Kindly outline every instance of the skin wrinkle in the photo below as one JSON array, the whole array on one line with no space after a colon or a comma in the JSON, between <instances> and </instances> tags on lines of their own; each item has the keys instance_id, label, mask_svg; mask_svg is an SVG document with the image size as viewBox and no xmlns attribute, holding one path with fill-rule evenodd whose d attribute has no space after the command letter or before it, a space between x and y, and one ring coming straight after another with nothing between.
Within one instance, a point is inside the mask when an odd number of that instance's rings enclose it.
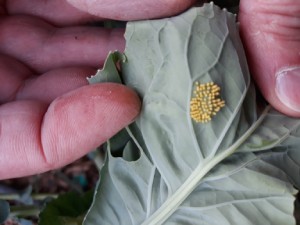
<instances>
[{"instance_id":1,"label":"skin wrinkle","mask_svg":"<svg viewBox=\"0 0 300 225\"><path fill-rule=\"evenodd\" d=\"M44 156L46 161L50 168L54 168L58 166L57 164L65 158L67 158L66 155L67 152L70 153L67 146L73 146L72 142L77 142L78 138L80 139L81 130L76 128L80 123L80 119L76 120L71 120L72 117L68 116L65 110L71 111L68 106L70 101L66 101L61 98L59 98L49 109L44 118L49 117L54 114L59 116L63 120L52 120L53 125L50 125L48 120L46 126L44 121L42 132L43 132L41 139L44 146L48 146L48 148L44 150ZM64 141L64 134L62 137L60 134L61 127L66 127L66 130L71 138ZM57 133L51 132L53 130L57 130ZM74 104L71 108L75 108ZM86 113L82 113L83 117ZM51 130L49 132L49 126ZM73 133L69 133L70 130ZM51 135L48 138L47 135ZM66 142L63 144L61 143Z\"/></svg>"},{"instance_id":2,"label":"skin wrinkle","mask_svg":"<svg viewBox=\"0 0 300 225\"><path fill-rule=\"evenodd\" d=\"M23 101L21 102L14 102L5 104L1 106L0 115L1 120L0 121L2 128L2 135L0 143L0 149L2 149L2 157L15 155L22 159L22 163L15 170L22 173L22 169L20 167L24 168L25 166L29 168L34 169L35 167L35 163L33 163L33 159L39 160L39 153L37 150L40 148L38 140L36 140L36 135L38 135L39 130L39 121L46 109L46 106L32 101ZM5 164L8 168L14 167L15 161L10 161ZM26 132L22 132L24 128L27 128ZM8 144L9 148L2 148ZM16 118L13 120L11 119Z\"/></svg>"},{"instance_id":3,"label":"skin wrinkle","mask_svg":"<svg viewBox=\"0 0 300 225\"><path fill-rule=\"evenodd\" d=\"M18 96L17 98L18 95L24 87L27 80L28 79L25 79L21 82L20 82L19 86L16 88L12 96L12 101L15 100L17 100Z\"/></svg>"},{"instance_id":4,"label":"skin wrinkle","mask_svg":"<svg viewBox=\"0 0 300 225\"><path fill-rule=\"evenodd\" d=\"M41 145L41 153L46 166L46 168L51 169L56 168L56 164L59 162L58 159L58 155L59 155L58 151L59 147L57 146L55 141L50 143L48 141L46 145L44 141L46 135L49 137L46 139L56 140L52 137L54 133L49 132L46 128L45 130L45 118L47 117L49 110L49 108L48 108L45 114L44 114L40 129L40 135L39 137ZM49 153L51 153L52 157L50 157ZM56 155L56 157L53 157L53 155ZM54 160L52 159L55 158Z\"/></svg>"},{"instance_id":5,"label":"skin wrinkle","mask_svg":"<svg viewBox=\"0 0 300 225\"><path fill-rule=\"evenodd\" d=\"M273 16L270 15L267 20L266 18L261 20L262 24L259 28L261 33L262 32L267 34L271 34L273 35L269 35L277 38L290 41L294 41L298 42L300 39L300 18L295 18L293 17L273 15ZM255 26L254 23L253 26Z\"/></svg>"},{"instance_id":6,"label":"skin wrinkle","mask_svg":"<svg viewBox=\"0 0 300 225\"><path fill-rule=\"evenodd\" d=\"M56 28L42 21L36 20L34 22L27 17L18 16L19 19L9 19L0 22L3 28L0 33L0 40L2 43L0 50L2 53L7 54L20 60L26 63L38 73L42 73L54 68L77 65L97 67L101 67L106 57L109 50L123 50L125 43L123 36L123 30L119 29L115 31L110 31L109 29L94 27L78 27ZM27 21L22 23L17 22L21 18ZM24 40L31 40L24 45L24 41L21 42L22 38ZM36 24L39 27L44 27L45 24L47 29L41 28L35 28ZM12 33L16 33L19 35L14 35L12 39Z\"/></svg>"},{"instance_id":7,"label":"skin wrinkle","mask_svg":"<svg viewBox=\"0 0 300 225\"><path fill-rule=\"evenodd\" d=\"M24 65L10 58L0 57L0 94L3 90L2 97L2 102L4 103L9 101L16 100L33 99L48 103L52 101L57 97L67 92L88 84L86 77L90 75L95 73L96 69L88 67L78 67L64 68L50 71L45 73L38 76L31 75L33 73L27 69ZM8 93L7 96L3 94Z\"/></svg>"},{"instance_id":8,"label":"skin wrinkle","mask_svg":"<svg viewBox=\"0 0 300 225\"><path fill-rule=\"evenodd\" d=\"M78 68L68 68L53 70L41 75L36 77L35 79L31 79L26 85L22 91L18 93L18 99L23 99L29 98L44 101L47 103L51 103L55 98L75 89L88 84L86 78L89 73L93 73L94 69L88 68ZM59 87L56 83L60 82ZM52 87L56 86L55 91Z\"/></svg>"},{"instance_id":9,"label":"skin wrinkle","mask_svg":"<svg viewBox=\"0 0 300 225\"><path fill-rule=\"evenodd\" d=\"M252 1L243 0L241 5L240 3L240 10L247 11L259 14L260 14L262 9L264 11L268 10L273 12L276 14L279 12L283 12L288 10L285 9L289 8L288 12L293 12L299 9L300 9L300 7L298 3L297 5L298 0L271 0L273 1L265 0L250 0ZM246 9L248 10L243 10Z\"/></svg>"},{"instance_id":10,"label":"skin wrinkle","mask_svg":"<svg viewBox=\"0 0 300 225\"><path fill-rule=\"evenodd\" d=\"M250 1L246 0L241 0L239 17L240 25L240 32L246 51L248 63L252 76L260 90L268 102L276 109L281 112L290 116L299 116L299 113L288 107L280 100L276 88L276 73L283 68L300 64L298 52L300 46L299 44L300 30L299 26L300 22L300 5L298 0L268 1L267 0L261 1L254 0ZM298 91L294 88L286 91L289 92Z\"/></svg>"},{"instance_id":11,"label":"skin wrinkle","mask_svg":"<svg viewBox=\"0 0 300 225\"><path fill-rule=\"evenodd\" d=\"M33 82L34 80L38 78L38 76L31 76L30 78L23 80L18 88L15 93L15 97L14 100L18 100L29 99L27 98L22 98L22 94L21 94L24 90L28 84L29 83Z\"/></svg>"},{"instance_id":12,"label":"skin wrinkle","mask_svg":"<svg viewBox=\"0 0 300 225\"><path fill-rule=\"evenodd\" d=\"M15 96L23 81L29 77L32 73L31 71L26 68L26 66L14 59L0 54L0 103L2 102L3 103L14 100Z\"/></svg>"},{"instance_id":13,"label":"skin wrinkle","mask_svg":"<svg viewBox=\"0 0 300 225\"><path fill-rule=\"evenodd\" d=\"M48 34L51 30L51 26L47 26L47 24L41 21L35 22L38 21L31 18L32 17L24 16L16 16L12 18L9 17L3 20L0 29L1 29L1 33L0 39L2 43L1 51L5 54L15 57L20 60L26 63L34 61L37 57L39 48L41 47L42 42L41 40L47 37ZM31 40L27 42L25 46L24 40ZM22 54L19 52L22 51Z\"/></svg>"},{"instance_id":14,"label":"skin wrinkle","mask_svg":"<svg viewBox=\"0 0 300 225\"><path fill-rule=\"evenodd\" d=\"M47 163L47 159L45 153L44 146L42 144L42 137L41 139L42 132L41 134L42 130L42 126L44 119L44 117L46 113L45 113L43 117L41 117L41 118L38 124L40 124L36 127L38 127L37 135L38 133L36 140L40 155L42 158L42 159L45 163L45 165L44 170L46 171L54 167L50 167L53 165ZM26 155L28 155L27 153Z\"/></svg>"},{"instance_id":15,"label":"skin wrinkle","mask_svg":"<svg viewBox=\"0 0 300 225\"><path fill-rule=\"evenodd\" d=\"M289 39L295 38L295 40L299 40L300 16L300 4L295 4L290 0L286 1L291 4L286 4L286 2L280 2L274 5L274 1L259 1L259 4L250 4L252 7L252 9L245 9L249 3L244 7L241 7L240 12L249 16L253 19L248 21L252 21L252 27L260 28L263 31L277 35L289 37ZM260 26L256 26L257 21L260 21ZM292 33L291 30L296 30Z\"/></svg>"},{"instance_id":16,"label":"skin wrinkle","mask_svg":"<svg viewBox=\"0 0 300 225\"><path fill-rule=\"evenodd\" d=\"M60 166L70 162L71 155L76 158L81 157L84 152L96 147L118 131L115 127L123 127L129 123L123 124L126 118L131 118L134 112L139 113L139 108L136 109L136 105L139 101L136 95L132 92L128 92L126 88L116 84L107 83L105 84L98 84L82 87L63 96L58 98L52 103L44 117L42 129L42 142L43 146L48 146L48 149L44 148L45 156L47 162L52 168ZM82 135L82 127L89 127L84 131L86 135ZM75 152L75 147L82 150L79 152ZM116 118L119 113L123 117ZM100 133L94 130L102 131ZM64 128L63 132L59 132Z\"/></svg>"}]
</instances>

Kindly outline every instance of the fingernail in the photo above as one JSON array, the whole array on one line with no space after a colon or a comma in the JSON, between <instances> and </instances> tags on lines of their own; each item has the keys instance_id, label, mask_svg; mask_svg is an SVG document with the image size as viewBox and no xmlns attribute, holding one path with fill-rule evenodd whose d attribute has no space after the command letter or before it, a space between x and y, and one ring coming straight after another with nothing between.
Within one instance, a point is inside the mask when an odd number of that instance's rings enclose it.
<instances>
[{"instance_id":1,"label":"fingernail","mask_svg":"<svg viewBox=\"0 0 300 225\"><path fill-rule=\"evenodd\" d=\"M291 109L295 111L300 112L300 66L295 67L285 68L279 71L276 75L276 92L277 96L284 105Z\"/></svg>"}]
</instances>

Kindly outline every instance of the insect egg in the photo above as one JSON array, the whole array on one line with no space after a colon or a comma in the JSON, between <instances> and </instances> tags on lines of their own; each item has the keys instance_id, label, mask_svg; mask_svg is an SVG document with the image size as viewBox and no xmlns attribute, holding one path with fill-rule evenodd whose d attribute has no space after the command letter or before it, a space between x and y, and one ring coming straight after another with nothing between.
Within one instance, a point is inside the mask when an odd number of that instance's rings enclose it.
<instances>
[{"instance_id":1,"label":"insect egg","mask_svg":"<svg viewBox=\"0 0 300 225\"><path fill-rule=\"evenodd\" d=\"M197 81L195 84L194 92L194 96L190 101L190 115L193 120L198 123L206 123L210 121L211 121L212 117L216 115L225 105L225 101L220 99L219 97L220 93L220 87L214 83L210 82L205 84L201 84Z\"/></svg>"}]
</instances>

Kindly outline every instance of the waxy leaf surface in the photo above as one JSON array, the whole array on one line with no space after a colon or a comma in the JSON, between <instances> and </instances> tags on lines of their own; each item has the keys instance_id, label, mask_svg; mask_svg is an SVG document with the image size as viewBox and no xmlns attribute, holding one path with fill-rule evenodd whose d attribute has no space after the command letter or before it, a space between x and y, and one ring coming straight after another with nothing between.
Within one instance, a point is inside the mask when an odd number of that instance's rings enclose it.
<instances>
[{"instance_id":1,"label":"waxy leaf surface","mask_svg":"<svg viewBox=\"0 0 300 225\"><path fill-rule=\"evenodd\" d=\"M206 4L200 8L194 8L176 17L157 20L132 22L128 23L125 36L126 40L126 62L122 64L122 80L124 84L134 89L141 97L143 104L142 112L136 122L126 128L128 139L122 151L122 157L115 157L112 153L113 139L107 143L107 160L101 171L101 178L94 197L94 202L85 219L85 225L100 224L104 225L115 224L125 225L150 224L193 224L226 225L243 224L247 225L268 224L276 225L295 224L293 213L294 189L287 173L279 167L258 156L254 152L266 151L283 142L291 131L297 129L298 120L279 115L280 119L274 131L272 125L274 111L269 106L257 111L255 89L251 82L245 57L234 15L211 4ZM213 82L221 88L220 95L226 105L207 123L196 123L190 116L190 102L196 82L203 83ZM100 71L90 82L97 82L96 77L100 76L99 81L107 80ZM114 69L109 80L115 80L114 76L118 76ZM271 130L263 136L262 126ZM121 62L123 57L118 53L112 53L118 55ZM282 136L281 141L275 141Z\"/></svg>"}]
</instances>

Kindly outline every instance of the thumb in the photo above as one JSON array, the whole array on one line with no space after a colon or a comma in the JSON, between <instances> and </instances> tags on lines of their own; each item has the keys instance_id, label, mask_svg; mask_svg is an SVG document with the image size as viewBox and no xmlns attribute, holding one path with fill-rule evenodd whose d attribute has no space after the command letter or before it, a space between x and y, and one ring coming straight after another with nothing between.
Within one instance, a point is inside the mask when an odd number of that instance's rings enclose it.
<instances>
[{"instance_id":1,"label":"thumb","mask_svg":"<svg viewBox=\"0 0 300 225\"><path fill-rule=\"evenodd\" d=\"M55 99L48 108L44 103L29 100L12 102L1 105L0 110L0 179L19 177L43 172L63 166L77 159L97 147L121 129L129 124L136 117L139 112L140 106L140 101L137 95L133 91L122 85L109 83L104 83L84 86Z\"/></svg>"},{"instance_id":2,"label":"thumb","mask_svg":"<svg viewBox=\"0 0 300 225\"><path fill-rule=\"evenodd\" d=\"M265 98L278 110L288 115L300 117L300 25L300 0L241 0L240 5L240 15L239 15L241 34L246 50L250 69L256 82Z\"/></svg>"}]
</instances>

